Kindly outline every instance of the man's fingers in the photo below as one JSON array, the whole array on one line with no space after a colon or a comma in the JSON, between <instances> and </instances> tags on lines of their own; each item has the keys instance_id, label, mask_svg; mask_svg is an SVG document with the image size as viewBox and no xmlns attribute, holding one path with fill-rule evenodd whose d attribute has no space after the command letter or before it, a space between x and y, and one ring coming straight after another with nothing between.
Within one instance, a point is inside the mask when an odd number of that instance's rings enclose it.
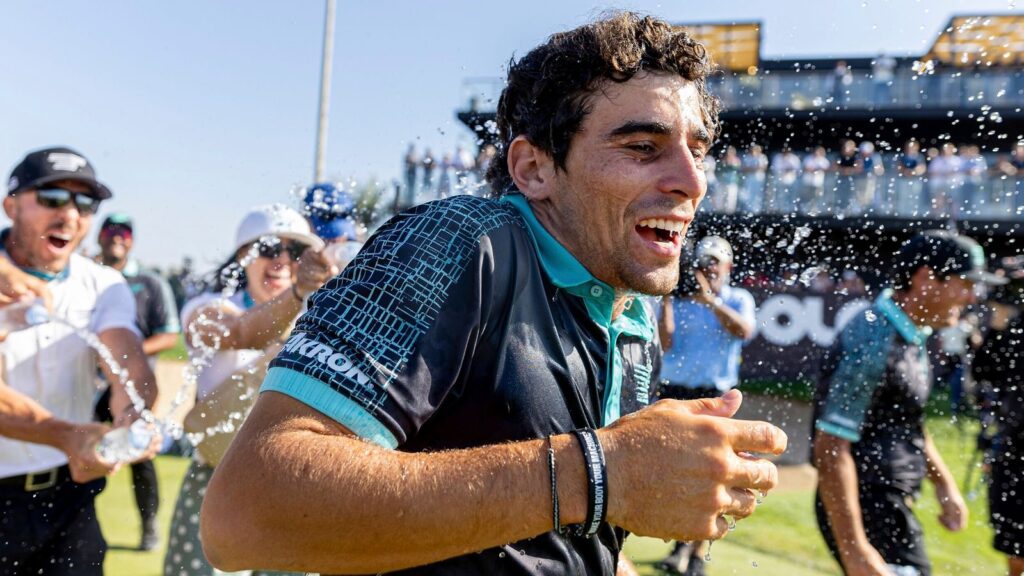
<instances>
[{"instance_id":1,"label":"man's fingers","mask_svg":"<svg viewBox=\"0 0 1024 576\"><path fill-rule=\"evenodd\" d=\"M757 505L757 496L750 490L742 488L730 488L729 493L732 498L732 502L722 513L732 516L737 519L746 518L753 514Z\"/></svg>"},{"instance_id":2,"label":"man's fingers","mask_svg":"<svg viewBox=\"0 0 1024 576\"><path fill-rule=\"evenodd\" d=\"M779 428L766 422L746 421L734 421L730 438L732 447L737 451L760 453L778 455L785 451L788 444L788 439L785 433Z\"/></svg>"},{"instance_id":3,"label":"man's fingers","mask_svg":"<svg viewBox=\"0 0 1024 576\"><path fill-rule=\"evenodd\" d=\"M706 398L686 401L681 403L689 413L696 415L703 415L723 417L728 418L733 416L739 408L742 402L742 394L737 390L734 389L727 392L722 396L718 398Z\"/></svg>"},{"instance_id":4,"label":"man's fingers","mask_svg":"<svg viewBox=\"0 0 1024 576\"><path fill-rule=\"evenodd\" d=\"M737 457L733 467L733 473L728 481L733 487L767 492L775 488L778 483L778 468L771 462L764 459L747 459Z\"/></svg>"}]
</instances>

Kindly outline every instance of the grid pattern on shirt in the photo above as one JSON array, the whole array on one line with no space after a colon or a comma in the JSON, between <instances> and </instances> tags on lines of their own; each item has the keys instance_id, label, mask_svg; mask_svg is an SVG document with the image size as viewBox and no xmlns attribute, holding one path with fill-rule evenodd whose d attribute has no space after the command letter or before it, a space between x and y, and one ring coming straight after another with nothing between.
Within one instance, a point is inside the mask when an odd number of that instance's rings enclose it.
<instances>
[{"instance_id":1,"label":"grid pattern on shirt","mask_svg":"<svg viewBox=\"0 0 1024 576\"><path fill-rule=\"evenodd\" d=\"M449 290L467 268L482 236L509 224L523 226L521 218L511 207L496 201L467 196L459 196L418 206L386 224L367 244L356 260L312 297L309 310L297 324L293 337L318 342L323 345L286 347L271 366L292 369L324 382L373 413L384 400L386 387L405 366L421 336L429 330L447 300ZM334 358L333 369L328 361L337 352L346 358Z\"/></svg>"}]
</instances>

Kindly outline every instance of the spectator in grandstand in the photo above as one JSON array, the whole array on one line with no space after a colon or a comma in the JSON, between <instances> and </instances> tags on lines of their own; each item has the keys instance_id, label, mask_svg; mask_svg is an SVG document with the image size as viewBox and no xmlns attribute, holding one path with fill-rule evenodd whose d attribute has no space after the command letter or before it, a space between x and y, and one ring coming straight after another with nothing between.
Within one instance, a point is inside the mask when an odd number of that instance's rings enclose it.
<instances>
[{"instance_id":1,"label":"spectator in grandstand","mask_svg":"<svg viewBox=\"0 0 1024 576\"><path fill-rule=\"evenodd\" d=\"M965 217L976 217L989 210L987 195L985 184L988 177L988 163L976 144L961 144L961 173L962 187L957 203L958 208L957 212Z\"/></svg>"},{"instance_id":2,"label":"spectator in grandstand","mask_svg":"<svg viewBox=\"0 0 1024 576\"><path fill-rule=\"evenodd\" d=\"M780 152L773 157L771 162L772 180L771 191L766 202L765 208L769 211L787 213L796 210L796 189L801 166L800 158L791 150L789 146L785 145Z\"/></svg>"},{"instance_id":3,"label":"spectator in grandstand","mask_svg":"<svg viewBox=\"0 0 1024 576\"><path fill-rule=\"evenodd\" d=\"M844 60L838 60L832 74L828 77L829 90L832 96L832 103L837 107L844 107L849 96L849 91L853 83L853 76L851 71L847 64Z\"/></svg>"},{"instance_id":4,"label":"spectator in grandstand","mask_svg":"<svg viewBox=\"0 0 1024 576\"><path fill-rule=\"evenodd\" d=\"M812 292L818 294L831 294L835 289L836 284L833 280L829 269L822 265L810 279L808 283L808 289Z\"/></svg>"},{"instance_id":5,"label":"spectator in grandstand","mask_svg":"<svg viewBox=\"0 0 1024 576\"><path fill-rule=\"evenodd\" d=\"M753 144L742 158L741 163L741 168L744 178L744 182L739 201L739 207L742 211L756 213L762 211L767 168L769 161L760 145Z\"/></svg>"},{"instance_id":6,"label":"spectator in grandstand","mask_svg":"<svg viewBox=\"0 0 1024 576\"><path fill-rule=\"evenodd\" d=\"M858 214L862 214L880 206L890 204L885 200L880 200L876 197L878 180L885 172L881 155L876 152L874 144L869 141L862 141L858 149L857 162L860 166L855 175L856 206L854 211ZM880 198L885 198L887 195L884 190ZM891 209L882 207L887 211Z\"/></svg>"},{"instance_id":7,"label":"spectator in grandstand","mask_svg":"<svg viewBox=\"0 0 1024 576\"><path fill-rule=\"evenodd\" d=\"M931 209L930 214L934 216L953 216L954 199L958 197L962 182L962 159L958 156L956 147L951 142L945 142L941 149L941 153L929 163L927 174L930 193Z\"/></svg>"},{"instance_id":8,"label":"spectator in grandstand","mask_svg":"<svg viewBox=\"0 0 1024 576\"><path fill-rule=\"evenodd\" d=\"M892 92L891 88L895 76L894 72L896 67L896 60L883 52L872 63L872 84L873 88L872 92L873 102L876 106L885 106L891 104L892 100Z\"/></svg>"},{"instance_id":9,"label":"spectator in grandstand","mask_svg":"<svg viewBox=\"0 0 1024 576\"><path fill-rule=\"evenodd\" d=\"M331 264L318 252L324 245L300 213L281 204L256 207L247 213L237 228L234 253L222 267L211 289L187 302L181 312L190 359L196 368L197 402L185 421L187 431L201 438L180 490L173 517L164 566L164 575L212 576L216 573L204 554L200 540L198 516L209 479L227 444L250 409L258 385L270 359L290 332L295 319L304 308L307 298L331 276Z\"/></svg>"},{"instance_id":10,"label":"spectator in grandstand","mask_svg":"<svg viewBox=\"0 0 1024 576\"><path fill-rule=\"evenodd\" d=\"M401 195L396 207L399 210L403 210L416 204L417 182L417 176L421 165L421 161L414 144L410 143L404 158L404 187Z\"/></svg>"},{"instance_id":11,"label":"spectator in grandstand","mask_svg":"<svg viewBox=\"0 0 1024 576\"><path fill-rule=\"evenodd\" d=\"M825 207L825 188L826 176L832 167L831 162L828 158L826 150L823 146L816 146L812 153L805 156L802 167L803 173L802 179L803 191L801 195L802 210L811 215L816 215Z\"/></svg>"},{"instance_id":12,"label":"spectator in grandstand","mask_svg":"<svg viewBox=\"0 0 1024 576\"><path fill-rule=\"evenodd\" d=\"M453 155L449 152L445 152L442 156L440 161L437 166L438 173L437 198L446 198L452 194L452 173L454 168Z\"/></svg>"},{"instance_id":13,"label":"spectator in grandstand","mask_svg":"<svg viewBox=\"0 0 1024 576\"><path fill-rule=\"evenodd\" d=\"M420 162L420 166L422 171L422 183L419 191L423 200L428 200L433 198L436 192L435 187L435 179L434 175L438 167L438 163L430 148L427 148Z\"/></svg>"},{"instance_id":14,"label":"spectator in grandstand","mask_svg":"<svg viewBox=\"0 0 1024 576\"><path fill-rule=\"evenodd\" d=\"M455 151L452 157L452 165L454 179L455 193L462 194L471 192L471 184L470 179L475 167L474 157L461 144L456 146Z\"/></svg>"},{"instance_id":15,"label":"spectator in grandstand","mask_svg":"<svg viewBox=\"0 0 1024 576\"><path fill-rule=\"evenodd\" d=\"M474 163L474 174L476 182L481 186L486 186L486 180L485 175L491 163L496 155L497 151L493 144L488 143L483 145L478 153Z\"/></svg>"},{"instance_id":16,"label":"spectator in grandstand","mask_svg":"<svg viewBox=\"0 0 1024 576\"><path fill-rule=\"evenodd\" d=\"M836 188L836 201L833 209L836 214L850 214L855 212L854 203L855 182L863 170L863 165L859 162L857 146L853 140L846 139L841 142L840 152L835 164L835 169L837 173Z\"/></svg>"},{"instance_id":17,"label":"spectator in grandstand","mask_svg":"<svg viewBox=\"0 0 1024 576\"><path fill-rule=\"evenodd\" d=\"M142 348L148 359L151 368L155 369L157 358L161 352L171 349L177 344L180 332L178 312L169 284L158 274L143 269L137 260L130 258L134 237L134 228L131 219L123 213L113 213L106 218L100 228L98 242L100 249L100 261L123 275L135 297L136 307L136 325L142 336ZM145 551L154 550L159 544L156 516L159 506L159 496L156 469L151 459L131 464L132 483L135 500L140 516L142 531L139 549ZM97 402L94 410L97 421L110 422L114 420L110 407L111 390L109 386Z\"/></svg>"},{"instance_id":18,"label":"spectator in grandstand","mask_svg":"<svg viewBox=\"0 0 1024 576\"><path fill-rule=\"evenodd\" d=\"M647 16L620 12L552 38L511 64L496 120L502 147L487 176L498 198L454 196L393 219L379 229L349 268L318 293L269 371L256 406L211 481L202 513L203 545L227 569L275 562L282 568L346 574L392 572L423 575L524 574L622 574L633 568L621 554L624 531L692 539L721 537L730 525L720 514L745 516L754 510L758 477L774 485L775 467L735 452L780 452L783 443L772 426L692 413L740 404L738 391L701 402L664 401L649 407L660 358L654 323L638 293L667 293L677 283L680 242L705 190L701 162L717 130L717 108L704 83L712 68L705 51L680 28ZM741 448L732 441L741 436L761 446Z\"/></svg>"},{"instance_id":19,"label":"spectator in grandstand","mask_svg":"<svg viewBox=\"0 0 1024 576\"><path fill-rule=\"evenodd\" d=\"M944 326L957 312L974 301L974 282L996 283L1002 280L984 270L985 258L981 247L971 239L945 231L929 231L913 237L900 248L894 268L891 288L882 292L872 306L846 324L826 362L815 394L813 460L819 472L816 512L819 528L831 552L847 574L901 574L910 570L921 576L932 574L920 525L911 508L926 477L932 482L941 511L939 520L946 529L957 532L967 525L967 508L953 477L925 429L924 409L932 388L926 344L930 331Z\"/></svg>"},{"instance_id":20,"label":"spectator in grandstand","mask_svg":"<svg viewBox=\"0 0 1024 576\"><path fill-rule=\"evenodd\" d=\"M717 164L718 191L716 195L710 198L713 207L717 212L730 214L736 211L738 199L742 165L736 148L730 145L726 149L724 155Z\"/></svg>"},{"instance_id":21,"label":"spectator in grandstand","mask_svg":"<svg viewBox=\"0 0 1024 576\"><path fill-rule=\"evenodd\" d=\"M999 199L1004 207L1003 210L1010 215L1017 215L1016 209L1024 205L1024 141L1020 141L1014 147L1009 157L1001 159L997 165L996 169L998 173L1006 177L1004 181L1009 181L1010 185L1005 188L1004 197Z\"/></svg>"},{"instance_id":22,"label":"spectator in grandstand","mask_svg":"<svg viewBox=\"0 0 1024 576\"><path fill-rule=\"evenodd\" d=\"M1021 576L1024 571L1024 469L1021 464L1024 459L1024 372L1021 368L1024 361L1024 259L1018 258L1004 260L1003 272L1011 283L997 288L990 293L991 320L984 341L974 355L971 372L979 388L990 392L992 401L984 408L991 413L983 416L983 420L991 423L985 435L979 439L979 448L990 450L991 463L988 492L990 521L994 531L993 546L1008 557L1008 575Z\"/></svg>"},{"instance_id":23,"label":"spectator in grandstand","mask_svg":"<svg viewBox=\"0 0 1024 576\"><path fill-rule=\"evenodd\" d=\"M899 214L905 215L924 214L928 213L930 209L929 196L925 193L923 177L927 170L927 163L925 157L920 151L920 144L912 139L905 142L902 153L897 158L897 173L898 177L895 187L896 198L895 203L895 211Z\"/></svg>"},{"instance_id":24,"label":"spectator in grandstand","mask_svg":"<svg viewBox=\"0 0 1024 576\"><path fill-rule=\"evenodd\" d=\"M853 296L862 296L866 294L866 287L863 279L856 270L851 269L847 269L842 272L836 288L837 293Z\"/></svg>"},{"instance_id":25,"label":"spectator in grandstand","mask_svg":"<svg viewBox=\"0 0 1024 576\"><path fill-rule=\"evenodd\" d=\"M679 285L674 293L662 298L658 324L659 334L665 351L662 363L662 381L658 393L660 398L688 399L715 398L738 385L741 348L755 333L755 303L752 295L743 288L730 285L730 274L733 264L733 249L726 239L718 236L707 236L698 243L694 255L695 262L682 262ZM673 574L700 576L704 575L702 542L678 542L669 556L659 563L660 568Z\"/></svg>"}]
</instances>

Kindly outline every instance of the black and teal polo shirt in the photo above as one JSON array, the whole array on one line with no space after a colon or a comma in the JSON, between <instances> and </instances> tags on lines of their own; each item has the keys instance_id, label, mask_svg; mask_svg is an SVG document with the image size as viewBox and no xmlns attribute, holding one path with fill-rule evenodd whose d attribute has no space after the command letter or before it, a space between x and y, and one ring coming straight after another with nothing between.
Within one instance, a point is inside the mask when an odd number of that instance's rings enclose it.
<instances>
[{"instance_id":1,"label":"black and teal polo shirt","mask_svg":"<svg viewBox=\"0 0 1024 576\"><path fill-rule=\"evenodd\" d=\"M926 343L931 331L928 327L918 328L891 298L893 292L886 290L881 293L873 305L854 318L843 328L833 349L816 393L814 428L851 442L851 453L857 467L859 485L862 490L876 487L891 488L907 494L916 494L926 473L924 449L924 409L930 393L932 381Z\"/></svg>"},{"instance_id":2,"label":"black and teal polo shirt","mask_svg":"<svg viewBox=\"0 0 1024 576\"><path fill-rule=\"evenodd\" d=\"M355 261L311 297L310 306L270 368L262 389L288 395L327 415L366 440L408 452L464 448L538 438L582 427L601 427L648 404L661 360L650 310L638 298L620 317L612 319L614 288L594 278L536 219L524 197L514 192L501 200L459 196L422 205L392 218L367 243ZM551 533L408 571L418 574L613 574L625 532L605 525L595 537L565 539ZM549 493L535 495L541 502L549 502Z\"/></svg>"}]
</instances>

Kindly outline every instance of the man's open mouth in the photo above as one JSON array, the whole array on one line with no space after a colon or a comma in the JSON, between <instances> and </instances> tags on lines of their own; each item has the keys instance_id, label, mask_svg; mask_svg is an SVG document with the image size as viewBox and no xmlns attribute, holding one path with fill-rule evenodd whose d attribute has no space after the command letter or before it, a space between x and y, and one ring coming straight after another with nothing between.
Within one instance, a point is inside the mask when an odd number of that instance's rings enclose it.
<instances>
[{"instance_id":1,"label":"man's open mouth","mask_svg":"<svg viewBox=\"0 0 1024 576\"><path fill-rule=\"evenodd\" d=\"M49 244L53 247L59 250L63 249L71 242L72 238L71 234L55 233L49 233L46 238Z\"/></svg>"},{"instance_id":2,"label":"man's open mouth","mask_svg":"<svg viewBox=\"0 0 1024 576\"><path fill-rule=\"evenodd\" d=\"M681 237L685 230L686 224L680 221L657 218L641 220L637 225L636 229L639 235L646 240L654 242L676 244L681 241Z\"/></svg>"}]
</instances>

